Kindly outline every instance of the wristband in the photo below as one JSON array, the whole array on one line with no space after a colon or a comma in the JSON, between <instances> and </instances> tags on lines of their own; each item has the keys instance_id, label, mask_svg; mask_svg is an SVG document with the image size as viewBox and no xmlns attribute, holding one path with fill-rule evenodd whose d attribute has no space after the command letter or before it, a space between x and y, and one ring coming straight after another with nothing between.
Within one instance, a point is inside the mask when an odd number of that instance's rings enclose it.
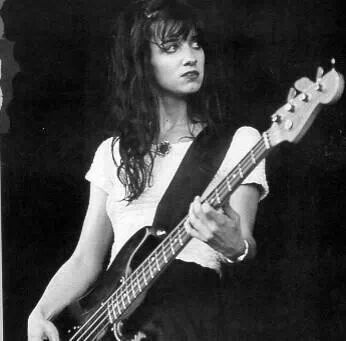
<instances>
[{"instance_id":1,"label":"wristband","mask_svg":"<svg viewBox=\"0 0 346 341\"><path fill-rule=\"evenodd\" d=\"M232 260L229 258L225 257L225 260L229 263L236 263L241 262L245 259L249 252L249 244L247 240L245 238L244 241L245 249L243 253L244 254L242 254L235 259L236 260Z\"/></svg>"}]
</instances>

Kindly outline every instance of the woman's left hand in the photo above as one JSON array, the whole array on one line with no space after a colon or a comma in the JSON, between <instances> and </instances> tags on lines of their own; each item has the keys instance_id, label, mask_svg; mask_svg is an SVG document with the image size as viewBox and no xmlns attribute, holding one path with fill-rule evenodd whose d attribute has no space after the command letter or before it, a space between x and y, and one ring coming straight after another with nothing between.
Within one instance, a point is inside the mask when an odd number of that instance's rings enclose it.
<instances>
[{"instance_id":1,"label":"woman's left hand","mask_svg":"<svg viewBox=\"0 0 346 341\"><path fill-rule=\"evenodd\" d=\"M220 211L215 210L212 206L207 203L201 203L200 197L196 197L190 205L189 214L189 218L186 223L185 226L186 231L192 236L206 243L225 256L229 258L233 258L241 254L244 250L244 241L242 237L240 225L240 215L230 207L227 211L228 215L227 215Z\"/></svg>"}]
</instances>

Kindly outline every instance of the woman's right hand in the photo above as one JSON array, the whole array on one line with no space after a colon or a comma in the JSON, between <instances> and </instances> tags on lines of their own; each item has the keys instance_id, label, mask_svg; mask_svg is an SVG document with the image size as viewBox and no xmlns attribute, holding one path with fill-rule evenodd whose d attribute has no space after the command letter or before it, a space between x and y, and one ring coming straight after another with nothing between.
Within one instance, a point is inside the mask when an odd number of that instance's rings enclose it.
<instances>
[{"instance_id":1,"label":"woman's right hand","mask_svg":"<svg viewBox=\"0 0 346 341\"><path fill-rule=\"evenodd\" d=\"M52 322L49 321L43 317L42 313L34 310L30 315L28 319L28 341L40 341L44 340L55 341L59 341L58 331Z\"/></svg>"}]
</instances>

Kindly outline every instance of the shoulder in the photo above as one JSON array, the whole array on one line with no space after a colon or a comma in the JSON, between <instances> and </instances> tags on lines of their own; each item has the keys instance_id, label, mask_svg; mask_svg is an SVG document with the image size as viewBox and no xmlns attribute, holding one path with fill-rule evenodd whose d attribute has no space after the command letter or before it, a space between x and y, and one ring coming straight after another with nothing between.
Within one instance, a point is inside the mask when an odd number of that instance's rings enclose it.
<instances>
[{"instance_id":1,"label":"shoulder","mask_svg":"<svg viewBox=\"0 0 346 341\"><path fill-rule=\"evenodd\" d=\"M261 135L258 130L252 127L248 126L243 126L236 131L233 137L232 142L229 149L228 157L229 163L234 166L239 163L242 158L252 149L261 138ZM246 178L242 183L245 184L257 184L261 186L260 195L261 193L260 201L269 193L269 189L268 184L266 179L265 168L265 160L262 160L252 171Z\"/></svg>"},{"instance_id":2,"label":"shoulder","mask_svg":"<svg viewBox=\"0 0 346 341\"><path fill-rule=\"evenodd\" d=\"M112 138L108 138L99 144L96 151L91 165L85 177L89 181L93 183L102 189L107 193L111 193L113 187L116 180L116 175L117 167L115 161L116 161L116 157L119 153L116 139ZM111 155L114 154L114 157Z\"/></svg>"},{"instance_id":3,"label":"shoulder","mask_svg":"<svg viewBox=\"0 0 346 341\"><path fill-rule=\"evenodd\" d=\"M232 143L256 143L261 137L261 135L258 130L250 126L243 126L239 128L238 128L234 134L232 141Z\"/></svg>"},{"instance_id":4,"label":"shoulder","mask_svg":"<svg viewBox=\"0 0 346 341\"><path fill-rule=\"evenodd\" d=\"M256 144L260 139L261 135L258 130L252 127L248 126L242 126L234 131L230 139L230 143L227 151L225 157L224 162L230 165L234 165L240 161Z\"/></svg>"},{"instance_id":5,"label":"shoulder","mask_svg":"<svg viewBox=\"0 0 346 341\"><path fill-rule=\"evenodd\" d=\"M119 144L118 139L117 137L110 137L104 140L98 145L97 150L108 151L112 150L115 147L112 147Z\"/></svg>"},{"instance_id":6,"label":"shoulder","mask_svg":"<svg viewBox=\"0 0 346 341\"><path fill-rule=\"evenodd\" d=\"M95 156L99 156L98 157L106 160L109 159L113 159L113 156L116 161L119 159L119 138L115 137L109 137L103 141L99 144L96 151Z\"/></svg>"},{"instance_id":7,"label":"shoulder","mask_svg":"<svg viewBox=\"0 0 346 341\"><path fill-rule=\"evenodd\" d=\"M229 151L232 155L234 159L240 160L240 157L244 156L260 139L261 135L258 130L252 127L248 126L242 126L236 130L233 136L230 146Z\"/></svg>"}]
</instances>

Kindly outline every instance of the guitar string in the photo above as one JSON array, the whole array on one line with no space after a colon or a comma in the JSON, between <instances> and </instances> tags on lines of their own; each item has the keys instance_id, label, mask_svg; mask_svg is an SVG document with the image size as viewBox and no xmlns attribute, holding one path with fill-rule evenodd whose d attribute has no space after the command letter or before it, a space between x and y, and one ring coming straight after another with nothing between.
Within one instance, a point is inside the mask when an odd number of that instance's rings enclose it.
<instances>
[{"instance_id":1,"label":"guitar string","mask_svg":"<svg viewBox=\"0 0 346 341\"><path fill-rule=\"evenodd\" d=\"M147 271L149 268L149 276L153 277L152 276L153 268L154 270L156 276L156 272L160 272L160 268L156 270L150 263L150 259L155 257L155 261L162 262L162 257L159 258L160 254L155 256L149 257L147 258L148 262L146 262L146 261L141 264L144 265L143 263L147 263L141 271L143 277L148 278L148 271ZM134 292L133 288L134 288L133 282L136 281L138 284L138 280L140 275L139 271L135 271L131 276L136 278L130 278L129 277L128 282L132 283L130 284L122 289L120 294L116 295L111 295L110 297L114 298L114 296L124 296L124 291L128 292L129 291L129 287L131 287L132 291ZM212 201L217 200L216 196L214 193L215 189L219 188L221 184L226 189L226 193L229 193L228 186L224 184L230 179L227 180L228 177L234 173L238 172L237 165L227 176L224 181L221 182L214 190L205 200L209 200L208 199ZM182 231L178 228L177 231L171 231L174 232L178 232L172 234L169 239L170 239L169 245L166 245L166 251L171 251L172 245L172 237L174 238L173 242L182 237L181 235L180 235ZM242 167L244 170L244 172L247 172L245 168L249 166L244 164L244 161L249 161L247 157L251 154L251 151L250 151L239 164L243 163ZM223 196L224 195L224 191L221 187L221 189L219 189L219 195ZM257 149L262 149L260 148L255 148L259 146L257 144L252 150L253 152ZM250 168L251 166L252 165L256 165L251 159ZM121 314L121 312L118 317L113 313L115 317L115 319L119 317ZM138 287L142 288L142 286L137 284L137 288ZM161 267L162 266L166 265L163 263L161 263ZM106 309L104 313L108 314ZM230 180L234 180L233 176ZM162 244L162 248L163 248L164 244L163 242ZM174 252L175 253L179 252L178 250ZM106 304L104 304L103 307L106 307ZM99 319L103 316L98 316ZM175 234L179 234L176 237ZM237 169L236 172L233 170ZM128 308L127 306L124 311ZM142 283L142 279L140 279L141 281ZM120 287L117 289L121 289ZM105 321L101 321L101 323L103 322ZM138 267L136 270L139 269ZM158 250L153 250L156 251ZM107 317L108 320L108 315ZM173 251L172 254L173 255Z\"/></svg>"},{"instance_id":2,"label":"guitar string","mask_svg":"<svg viewBox=\"0 0 346 341\"><path fill-rule=\"evenodd\" d=\"M186 236L180 234L186 230L181 231L180 223L172 232L152 253L130 276L127 281L130 284L125 284L122 289L122 285L113 293L85 324L93 324L103 317L102 315L106 315L96 328L99 328L99 325L109 319L108 312L108 300L116 298L117 301L120 296L124 299L125 292L132 290L132 293L136 293L133 282L137 282L137 289L140 288L138 295L143 291L142 287L143 283L143 279L141 277L147 278L155 276L162 270L153 265L150 260L155 259L156 262L161 263L160 266L163 267L167 265L165 260L168 250L169 252L169 258L182 250L178 250L171 251L178 245L178 248L182 248L179 244L182 238ZM255 167L263 157L259 156L255 164L253 156L259 152L265 153L267 149L262 137L258 142L225 178L204 200L212 203L215 200L217 204L220 199L218 196L227 196L229 193L229 187L230 181L242 180L243 176L238 172L242 172L246 173L251 167L255 168ZM113 311L114 319L116 319L128 309L128 307L126 303L124 310L117 317ZM163 260L159 250L160 245L164 252ZM98 317L97 315L102 308L105 310ZM74 336L82 331L81 328ZM92 323L91 320L96 317L96 319ZM231 188L236 187L232 183ZM164 244L167 239L169 243ZM185 247L185 245L189 240L183 243ZM145 285L148 280L144 281L144 285ZM172 243L176 243L175 247ZM104 327L108 328L108 324Z\"/></svg>"},{"instance_id":3,"label":"guitar string","mask_svg":"<svg viewBox=\"0 0 346 341\"><path fill-rule=\"evenodd\" d=\"M156 276L156 272L160 272L160 269L155 269L150 262L151 256L146 259L149 260L142 271L142 276L148 278L148 274L147 270L149 269L149 274L152 278L153 269L155 273ZM129 278L128 282L132 283L124 287L121 294L116 296L124 296L124 292L128 292L129 291L129 287L131 287L133 293L135 292L133 283L135 279L138 284L138 275L141 275L139 274L134 272L133 274L135 278ZM167 244L166 246L166 250L171 251L172 243L172 237L175 237L173 241L173 243L177 239L179 240L182 236L180 235L182 231L179 228L176 232L178 233L178 236L174 236L174 234L171 235L169 239L171 239L168 246ZM216 188L217 188L221 185L223 185L226 190L226 192L229 192L228 188L229 187L224 185L227 181L226 179L234 172L232 171L225 179L225 180L220 183ZM218 202L216 195L212 192L206 199L213 200L211 201L217 200ZM153 257L157 262L161 262L161 266L163 266L166 264L162 263L162 258L157 256ZM219 189L219 195L224 196L223 189ZM243 164L241 168L244 168L244 172L246 172L245 167L249 166ZM172 251L172 255L175 253L179 252L179 250L177 250L173 253ZM244 163L244 158L239 164ZM142 286L137 284L137 288L138 287L142 288ZM255 165L252 161L249 165ZM113 312L115 319L118 318ZM252 150L254 151L256 149L255 146ZM105 313L109 312L105 310L104 313ZM125 310L129 307L126 307L124 311L127 311ZM251 154L251 150L250 152L247 154ZM105 321L101 321L102 324ZM114 299L114 295L110 295L113 296ZM135 297L133 294L132 297L133 295L135 299ZM119 317L121 314L120 312ZM163 249L163 244L162 247ZM101 317L103 316L98 316ZM104 326L107 327L109 326Z\"/></svg>"},{"instance_id":4,"label":"guitar string","mask_svg":"<svg viewBox=\"0 0 346 341\"><path fill-rule=\"evenodd\" d=\"M107 322L105 326L102 328L104 329L108 328L108 324L107 320L109 319L105 319L99 323L99 325L105 322ZM134 292L137 290L133 290L133 281L130 286L131 288L132 286L132 292ZM128 292L129 290L128 286L125 291L127 290ZM149 268L152 268L151 264L150 266L149 264ZM178 233L182 232L183 231L179 231ZM117 318L115 315L115 319ZM215 199L215 197L212 198ZM169 246L168 246L169 248L171 247ZM156 273L156 268L155 271ZM150 273L152 272L151 270ZM177 250L176 252L178 252ZM162 259L161 260L162 262ZM99 329L99 326L98 327Z\"/></svg>"}]
</instances>

